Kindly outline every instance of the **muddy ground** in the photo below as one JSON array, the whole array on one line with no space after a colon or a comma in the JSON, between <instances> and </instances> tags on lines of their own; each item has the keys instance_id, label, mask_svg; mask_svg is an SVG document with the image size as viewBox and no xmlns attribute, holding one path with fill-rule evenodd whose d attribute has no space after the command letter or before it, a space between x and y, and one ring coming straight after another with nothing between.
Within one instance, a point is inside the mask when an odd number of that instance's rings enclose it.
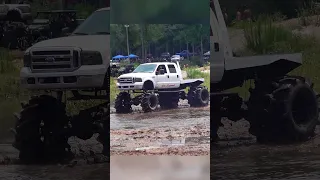
<instances>
[{"instance_id":1,"label":"muddy ground","mask_svg":"<svg viewBox=\"0 0 320 180\"><path fill-rule=\"evenodd\" d=\"M110 120L110 137L111 155L173 155L208 155L210 151L210 106L201 108L190 108L185 101L181 101L179 109L169 110L164 110L148 113L144 113L136 112L132 114L120 114L111 113Z\"/></svg>"}]
</instances>

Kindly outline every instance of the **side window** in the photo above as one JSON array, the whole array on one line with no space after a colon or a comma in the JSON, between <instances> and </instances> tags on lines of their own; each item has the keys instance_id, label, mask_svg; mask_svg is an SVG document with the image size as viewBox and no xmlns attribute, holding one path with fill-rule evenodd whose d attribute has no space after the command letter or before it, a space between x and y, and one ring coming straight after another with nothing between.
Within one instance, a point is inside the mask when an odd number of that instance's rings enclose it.
<instances>
[{"instance_id":1,"label":"side window","mask_svg":"<svg viewBox=\"0 0 320 180\"><path fill-rule=\"evenodd\" d=\"M169 72L172 73L176 73L176 69L174 65L168 65Z\"/></svg>"},{"instance_id":2,"label":"side window","mask_svg":"<svg viewBox=\"0 0 320 180\"><path fill-rule=\"evenodd\" d=\"M166 69L165 65L159 65L156 72L157 72L158 75L160 73L160 69L164 69L164 72L167 73L167 69Z\"/></svg>"}]
</instances>

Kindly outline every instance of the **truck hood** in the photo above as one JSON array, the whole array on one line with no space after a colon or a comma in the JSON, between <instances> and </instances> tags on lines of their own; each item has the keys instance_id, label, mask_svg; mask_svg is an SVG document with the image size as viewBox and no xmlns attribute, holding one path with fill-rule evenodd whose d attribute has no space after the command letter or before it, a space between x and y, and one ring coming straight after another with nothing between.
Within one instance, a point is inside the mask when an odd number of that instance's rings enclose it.
<instances>
[{"instance_id":1,"label":"truck hood","mask_svg":"<svg viewBox=\"0 0 320 180\"><path fill-rule=\"evenodd\" d=\"M120 75L119 78L135 77L143 78L145 77L149 77L152 76L153 73L128 73L126 74Z\"/></svg>"},{"instance_id":2,"label":"truck hood","mask_svg":"<svg viewBox=\"0 0 320 180\"><path fill-rule=\"evenodd\" d=\"M31 48L52 47L78 47L84 50L91 50L103 52L104 51L108 51L110 46L109 41L111 36L107 35L74 35L76 36L71 36L56 38L47 40L34 44Z\"/></svg>"}]
</instances>

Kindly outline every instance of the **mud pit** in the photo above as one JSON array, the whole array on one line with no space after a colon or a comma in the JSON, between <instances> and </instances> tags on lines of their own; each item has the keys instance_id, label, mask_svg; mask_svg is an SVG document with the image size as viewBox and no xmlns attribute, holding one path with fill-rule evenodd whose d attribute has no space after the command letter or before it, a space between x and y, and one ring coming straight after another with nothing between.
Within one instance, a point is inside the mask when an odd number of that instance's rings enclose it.
<instances>
[{"instance_id":1,"label":"mud pit","mask_svg":"<svg viewBox=\"0 0 320 180\"><path fill-rule=\"evenodd\" d=\"M180 106L180 108L172 110L164 110L148 113L117 114L111 112L110 119L110 146L111 156L114 155L208 155L210 151L210 106L202 108L192 108L184 106Z\"/></svg>"},{"instance_id":2,"label":"mud pit","mask_svg":"<svg viewBox=\"0 0 320 180\"><path fill-rule=\"evenodd\" d=\"M239 180L252 179L259 179L263 180L272 179L278 180L287 179L309 179L311 180L320 179L320 174L318 170L320 169L320 153L319 149L320 145L320 127L316 128L317 136L307 142L294 144L280 145L261 145L256 143L256 138L248 133L249 123L245 121L233 122L223 120L224 127L219 129L218 133L221 139L221 141L211 146L211 175L211 179L221 179L230 180L235 179Z\"/></svg>"}]
</instances>

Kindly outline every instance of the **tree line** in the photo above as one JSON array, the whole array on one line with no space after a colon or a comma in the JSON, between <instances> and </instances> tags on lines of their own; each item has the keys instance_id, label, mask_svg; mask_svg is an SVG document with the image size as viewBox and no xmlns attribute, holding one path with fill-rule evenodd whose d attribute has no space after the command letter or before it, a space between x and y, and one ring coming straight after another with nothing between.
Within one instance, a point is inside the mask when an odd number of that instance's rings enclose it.
<instances>
[{"instance_id":1,"label":"tree line","mask_svg":"<svg viewBox=\"0 0 320 180\"><path fill-rule=\"evenodd\" d=\"M183 50L188 50L191 52L195 52L200 54L204 52L209 51L210 47L210 29L209 25L197 24L187 25L189 24L148 24L144 25L140 24L130 24L128 28L128 38L129 42L130 52L131 53L138 55L143 58L148 54L152 54L154 57L158 57L164 52L168 52L174 54ZM122 24L111 24L110 28L111 34L110 44L111 50L113 56L119 54L123 55L127 55L127 42L126 27Z\"/></svg>"},{"instance_id":2,"label":"tree line","mask_svg":"<svg viewBox=\"0 0 320 180\"><path fill-rule=\"evenodd\" d=\"M299 13L299 9L300 9L313 3L320 0L243 0L239 1L233 0L222 0L224 1L220 1L221 6L225 8L230 18L235 19L236 13L237 11L242 10L244 9L242 8L248 8L252 10L253 15L265 14L269 14L280 13L284 15L288 18L293 18L297 17Z\"/></svg>"}]
</instances>

